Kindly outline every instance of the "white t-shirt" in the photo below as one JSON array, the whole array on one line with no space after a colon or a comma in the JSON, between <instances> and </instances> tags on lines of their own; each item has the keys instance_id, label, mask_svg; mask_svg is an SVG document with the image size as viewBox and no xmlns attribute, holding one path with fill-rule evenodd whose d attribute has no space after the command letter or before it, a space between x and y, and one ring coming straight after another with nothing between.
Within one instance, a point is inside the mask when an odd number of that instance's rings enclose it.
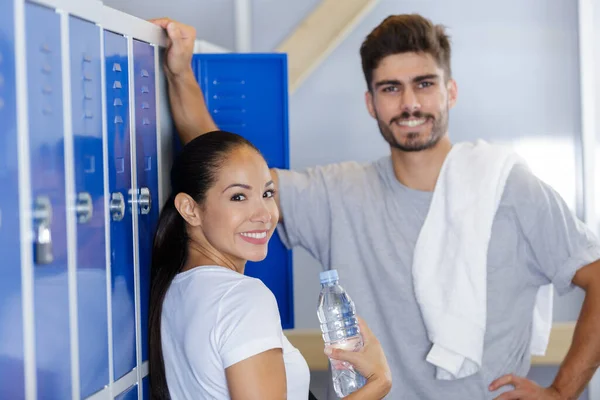
<instances>
[{"instance_id":1,"label":"white t-shirt","mask_svg":"<svg viewBox=\"0 0 600 400\"><path fill-rule=\"evenodd\" d=\"M274 295L260 280L243 275L223 267L202 266L178 274L169 288L164 300L161 319L162 347L168 388L172 399L230 399L225 372L227 367L267 350L282 347L286 371L288 400L304 400L308 398L310 376L306 362L298 350L292 346L283 334L278 308Z\"/></svg>"}]
</instances>

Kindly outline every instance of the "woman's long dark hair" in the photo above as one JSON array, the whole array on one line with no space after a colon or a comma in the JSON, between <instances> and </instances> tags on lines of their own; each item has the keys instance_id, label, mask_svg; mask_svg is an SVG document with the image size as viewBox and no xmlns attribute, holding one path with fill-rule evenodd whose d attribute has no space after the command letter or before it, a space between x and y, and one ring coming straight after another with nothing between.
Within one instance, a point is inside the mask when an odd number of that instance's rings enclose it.
<instances>
[{"instance_id":1,"label":"woman's long dark hair","mask_svg":"<svg viewBox=\"0 0 600 400\"><path fill-rule=\"evenodd\" d=\"M166 378L161 342L161 318L163 301L171 282L180 271L187 259L188 240L185 221L176 208L174 202L176 194L184 192L201 204L205 199L206 193L214 184L219 170L229 154L235 149L245 145L256 149L252 144L241 136L229 132L215 131L199 136L185 145L175 161L171 171L171 181L172 193L161 212L154 239L152 254L150 303L149 308L149 358L151 398L155 400L166 400L170 399Z\"/></svg>"}]
</instances>

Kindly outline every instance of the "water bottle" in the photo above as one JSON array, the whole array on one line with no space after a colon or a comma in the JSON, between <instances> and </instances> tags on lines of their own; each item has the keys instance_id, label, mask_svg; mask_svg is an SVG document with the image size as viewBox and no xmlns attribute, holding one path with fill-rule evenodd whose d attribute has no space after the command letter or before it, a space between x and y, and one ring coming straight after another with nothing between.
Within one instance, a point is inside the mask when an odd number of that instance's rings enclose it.
<instances>
[{"instance_id":1,"label":"water bottle","mask_svg":"<svg viewBox=\"0 0 600 400\"><path fill-rule=\"evenodd\" d=\"M337 269L320 272L321 289L317 311L324 342L328 346L353 351L360 350L364 346L358 323L355 306L350 297L340 285ZM333 383L335 391L338 397L343 398L362 387L367 381L349 363L330 359Z\"/></svg>"}]
</instances>

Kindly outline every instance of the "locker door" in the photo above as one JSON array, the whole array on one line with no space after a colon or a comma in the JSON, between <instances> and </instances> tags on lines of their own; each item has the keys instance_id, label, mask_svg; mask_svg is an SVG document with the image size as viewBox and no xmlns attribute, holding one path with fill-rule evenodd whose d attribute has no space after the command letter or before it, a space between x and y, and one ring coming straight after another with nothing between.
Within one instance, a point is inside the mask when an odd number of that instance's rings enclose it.
<instances>
[{"instance_id":1,"label":"locker door","mask_svg":"<svg viewBox=\"0 0 600 400\"><path fill-rule=\"evenodd\" d=\"M70 50L72 122L74 150L75 191L77 198L77 270L79 357L81 396L85 398L102 389L109 382L107 303L106 278L104 192L101 71L100 30L95 24L70 16L69 24Z\"/></svg>"},{"instance_id":2,"label":"locker door","mask_svg":"<svg viewBox=\"0 0 600 400\"><path fill-rule=\"evenodd\" d=\"M0 398L13 399L24 398L23 319L23 313L21 303L21 275L19 209L18 154L17 144L15 70L13 7L13 1L0 2L0 122L0 183L1 193L0 198L0 257L2 261L0 276L0 349Z\"/></svg>"},{"instance_id":3,"label":"locker door","mask_svg":"<svg viewBox=\"0 0 600 400\"><path fill-rule=\"evenodd\" d=\"M147 376L143 378L142 385L142 390L143 400L151 399L150 398L150 393L149 380L149 376Z\"/></svg>"},{"instance_id":4,"label":"locker door","mask_svg":"<svg viewBox=\"0 0 600 400\"><path fill-rule=\"evenodd\" d=\"M138 398L138 387L139 386L135 385L126 390L122 393L115 397L115 400L137 400Z\"/></svg>"},{"instance_id":5,"label":"locker door","mask_svg":"<svg viewBox=\"0 0 600 400\"><path fill-rule=\"evenodd\" d=\"M134 56L136 147L138 202L138 228L140 279L141 333L142 361L147 360L148 330L147 326L150 282L150 269L153 237L158 217L158 190L156 113L154 47L146 43L134 40L133 48Z\"/></svg>"},{"instance_id":6,"label":"locker door","mask_svg":"<svg viewBox=\"0 0 600 400\"><path fill-rule=\"evenodd\" d=\"M33 233L34 269L35 344L38 396L48 399L65 399L71 397L71 377L68 286L64 149L63 126L63 108L60 17L54 10L30 3L25 4L27 73L28 83L28 109L32 206L35 220Z\"/></svg>"},{"instance_id":7,"label":"locker door","mask_svg":"<svg viewBox=\"0 0 600 400\"><path fill-rule=\"evenodd\" d=\"M132 186L129 99L128 59L127 38L105 30L104 42L106 85L106 116L108 151L108 164L110 203L110 248L112 315L114 380L122 377L136 366L135 318L135 296L133 253L133 229L131 211L126 204Z\"/></svg>"},{"instance_id":8,"label":"locker door","mask_svg":"<svg viewBox=\"0 0 600 400\"><path fill-rule=\"evenodd\" d=\"M285 54L200 54L194 56L193 66L198 80L202 88L208 108L218 127L223 130L239 134L247 138L261 151L270 167L289 168L287 88L287 60ZM273 235L269 244L268 257L260 263L247 263L246 274L261 279L272 291L277 299L283 328L289 329L294 327L293 308L293 290L292 253L286 249L277 235Z\"/></svg>"}]
</instances>

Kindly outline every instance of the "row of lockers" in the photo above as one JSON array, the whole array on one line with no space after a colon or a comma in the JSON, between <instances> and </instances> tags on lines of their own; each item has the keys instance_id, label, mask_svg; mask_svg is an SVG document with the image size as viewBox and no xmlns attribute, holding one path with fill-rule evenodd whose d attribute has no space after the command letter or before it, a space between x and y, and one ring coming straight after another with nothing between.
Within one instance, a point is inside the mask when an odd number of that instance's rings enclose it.
<instances>
[{"instance_id":1,"label":"row of lockers","mask_svg":"<svg viewBox=\"0 0 600 400\"><path fill-rule=\"evenodd\" d=\"M156 46L101 29L97 24L38 4L3 1L0 5L0 188L0 240L3 263L0 289L0 398L37 398L60 399L88 397L141 366L147 358L147 321L150 252L154 227L158 216L157 136L156 115ZM17 69L20 48L17 36L18 20L14 18L16 5L23 9L25 70ZM124 398L138 398L136 385L118 396Z\"/></svg>"},{"instance_id":2,"label":"row of lockers","mask_svg":"<svg viewBox=\"0 0 600 400\"><path fill-rule=\"evenodd\" d=\"M0 398L110 398L125 399L148 398L147 365L147 327L151 249L153 234L165 188L173 146L167 96L160 61L162 48L123 30L113 21L110 31L90 12L84 17L68 11L70 1L61 1L61 11L52 6L54 0L11 0L0 3L0 256L2 260L0 286ZM272 167L288 168L287 63L284 54L202 54L194 57L193 68L204 91L207 105L220 128L242 134L256 144ZM284 328L293 328L293 294L291 254L275 235L269 246L269 256L264 262L247 265L247 274L262 279L277 297Z\"/></svg>"}]
</instances>

